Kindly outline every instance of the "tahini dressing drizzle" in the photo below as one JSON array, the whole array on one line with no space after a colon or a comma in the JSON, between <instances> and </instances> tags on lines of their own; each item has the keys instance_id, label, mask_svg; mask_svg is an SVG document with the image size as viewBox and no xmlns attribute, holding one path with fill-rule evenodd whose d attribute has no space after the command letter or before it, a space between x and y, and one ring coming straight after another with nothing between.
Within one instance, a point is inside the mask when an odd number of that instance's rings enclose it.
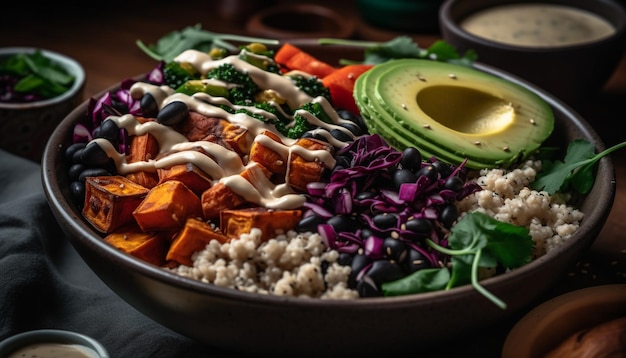
<instances>
[{"instance_id":1,"label":"tahini dressing drizzle","mask_svg":"<svg viewBox=\"0 0 626 358\"><path fill-rule=\"evenodd\" d=\"M257 164L218 144L206 141L189 141L183 135L172 128L154 121L142 122L130 114L119 116L111 116L107 118L116 122L119 128L125 128L130 136L151 133L159 144L160 153L172 153L157 159L128 163L125 154L119 152L108 140L99 138L94 140L114 161L119 174L123 175L139 171L153 172L160 168L166 168L179 164L192 163L210 175L212 179L223 183L250 202L269 208L280 209L293 209L301 207L305 200L304 196L296 193L286 184L275 185L259 172L253 178L251 182L239 175L244 169L252 169L253 174L259 169ZM158 86L143 82L137 82L130 89L131 96L138 100L148 93L154 97L160 109L174 101L183 101L190 110L212 117L222 118L247 129L247 135L254 141L258 142L280 154L284 161L288 162L293 152L310 161L322 162L328 168L334 167L335 160L331 152L324 150L310 150L295 144L296 140L288 138L277 132L273 126L243 113L232 114L218 106L225 105L235 108L244 108L253 113L271 118L275 115L255 107L235 106L224 97L214 97L205 93L197 93L192 96L175 92L167 86ZM268 72L252 65L235 55L219 60L214 60L207 54L194 50L187 50L179 55L174 61L189 62L203 74L224 63L230 63L241 71L247 72L261 89L271 89L285 99L290 108L298 108L309 102L319 102L331 118L332 123L326 123L305 111L296 111L311 123L321 128L313 131L324 136L336 149L347 145L329 134L330 129L338 129L353 137L353 133L339 124L349 122L338 115L327 100L322 97L313 98L298 89L288 77ZM262 133L270 130L282 140L281 144ZM209 156L196 151L200 146Z\"/></svg>"}]
</instances>

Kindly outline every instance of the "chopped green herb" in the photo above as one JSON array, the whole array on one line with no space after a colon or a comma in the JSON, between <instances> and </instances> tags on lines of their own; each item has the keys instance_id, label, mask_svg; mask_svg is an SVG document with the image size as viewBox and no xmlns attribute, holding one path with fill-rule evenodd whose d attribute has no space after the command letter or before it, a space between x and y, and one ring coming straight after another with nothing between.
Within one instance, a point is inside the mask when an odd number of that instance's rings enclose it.
<instances>
[{"instance_id":1,"label":"chopped green herb","mask_svg":"<svg viewBox=\"0 0 626 358\"><path fill-rule=\"evenodd\" d=\"M479 268L495 268L499 266L509 269L517 268L531 261L532 257L533 241L527 228L499 221L479 212L471 212L461 218L452 228L448 238L449 248L441 246L429 239L425 240L428 245L438 251L452 256L452 262L451 269L445 268L420 270L411 275L396 281L385 283L381 286L386 296L400 295L446 289L471 283L475 289L499 307L505 310L506 304L479 284Z\"/></svg>"},{"instance_id":2,"label":"chopped green herb","mask_svg":"<svg viewBox=\"0 0 626 358\"><path fill-rule=\"evenodd\" d=\"M136 41L137 46L153 59L167 62L171 61L182 52L189 49L194 49L208 53L214 48L222 48L232 52L238 50L237 46L233 45L229 41L266 44L275 45L279 44L279 40L245 36L230 34L223 34L202 30L200 24L187 27L180 31L173 31L160 38L156 44L146 45L140 40Z\"/></svg>"},{"instance_id":3,"label":"chopped green herb","mask_svg":"<svg viewBox=\"0 0 626 358\"><path fill-rule=\"evenodd\" d=\"M345 59L340 60L340 64L345 65L355 63L377 64L385 62L392 59L405 58L411 58L428 59L470 66L478 57L474 51L467 51L463 56L459 55L455 47L442 40L438 40L427 48L422 48L409 37L405 35L400 35L391 40L384 42L322 38L317 42L322 45L338 45L360 47L364 48L364 59L361 61L357 61Z\"/></svg>"},{"instance_id":4,"label":"chopped green herb","mask_svg":"<svg viewBox=\"0 0 626 358\"><path fill-rule=\"evenodd\" d=\"M619 143L597 154L593 145L584 139L578 139L571 142L568 146L566 155L563 161L558 160L552 161L546 159L542 160L543 166L542 170L537 174L536 180L532 183L532 187L537 190L542 190L551 194L571 188L573 190L581 194L587 194L591 189L594 183L595 179L594 171L597 163L601 158L621 148L626 146L626 142Z\"/></svg>"}]
</instances>

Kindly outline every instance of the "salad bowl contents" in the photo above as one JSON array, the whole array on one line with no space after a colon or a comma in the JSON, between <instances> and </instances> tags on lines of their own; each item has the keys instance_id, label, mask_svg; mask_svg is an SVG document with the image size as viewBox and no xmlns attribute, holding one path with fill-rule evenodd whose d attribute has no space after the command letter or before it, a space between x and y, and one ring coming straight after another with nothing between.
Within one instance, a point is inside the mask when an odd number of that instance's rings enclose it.
<instances>
[{"instance_id":1,"label":"salad bowl contents","mask_svg":"<svg viewBox=\"0 0 626 358\"><path fill-rule=\"evenodd\" d=\"M224 48L201 50L192 46L159 62L149 74L128 80L85 103L66 118L49 141L43 166L44 187L52 209L87 263L118 294L154 320L202 342L247 353L270 353L279 355L335 353L370 355L402 351L414 344L432 345L469 329L493 323L529 305L557 279L592 242L606 220L614 195L613 166L602 144L586 121L538 88L460 55L441 42L426 50L396 38L412 52L374 62L341 58L349 53L363 60L363 48L345 43L334 46L286 43L275 46L250 41L231 53ZM388 327L430 327L418 334L398 334ZM249 326L260 327L242 346L237 333ZM388 44L368 44L369 55ZM337 50L335 62L320 60ZM165 52L146 47L155 59ZM372 340L394 344L371 345Z\"/></svg>"}]
</instances>

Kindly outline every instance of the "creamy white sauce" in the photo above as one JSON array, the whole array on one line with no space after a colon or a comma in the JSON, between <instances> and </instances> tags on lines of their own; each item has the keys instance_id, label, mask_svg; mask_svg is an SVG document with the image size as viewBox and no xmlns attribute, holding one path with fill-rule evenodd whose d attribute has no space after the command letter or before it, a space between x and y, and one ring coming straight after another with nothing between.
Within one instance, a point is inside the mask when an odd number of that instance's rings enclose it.
<instances>
[{"instance_id":1,"label":"creamy white sauce","mask_svg":"<svg viewBox=\"0 0 626 358\"><path fill-rule=\"evenodd\" d=\"M92 349L84 346L71 344L49 343L37 343L19 349L11 353L7 358L34 358L32 357L41 358L97 358L100 356Z\"/></svg>"},{"instance_id":2,"label":"creamy white sauce","mask_svg":"<svg viewBox=\"0 0 626 358\"><path fill-rule=\"evenodd\" d=\"M249 161L247 157L242 158L235 152L215 143L204 141L189 142L185 136L172 128L153 121L141 122L132 114L108 117L127 131L129 135L140 135L149 133L158 141L160 154L159 159L128 163L124 154L118 152L112 144L104 139L93 139L115 163L118 173L122 175L140 171L156 172L159 168L167 168L180 164L192 163L216 181L222 182L249 202L269 208L280 209L299 209L305 202L304 196L294 192L287 183L275 185L265 176L256 163ZM246 129L250 142L256 141L279 154L283 162L289 163L293 154L297 154L307 160L321 163L328 168L334 167L335 160L331 152L324 150L311 150L296 144L296 140L286 137L276 130L274 126L244 113L232 114L219 106L226 106L236 109L244 109L252 113L261 115L271 120L275 118L273 114L253 106L235 106L224 97L215 97L205 93L197 93L192 96L176 92L166 86L157 86L143 82L137 82L130 89L131 96L138 100L148 93L153 96L159 109L174 101L184 102L189 109L209 117L221 118ZM353 133L339 124L352 122L340 117L324 97L313 98L298 89L288 77L259 69L236 56L231 56L215 61L207 54L194 50L189 50L182 53L174 60L188 62L203 74L224 63L229 63L239 69L248 73L261 89L275 91L294 110L309 102L319 103L330 117L333 123L327 123L317 118L307 111L299 110L292 115L282 112L286 117L292 119L296 114L304 117L309 122L322 128L314 132L323 136L337 149L347 145L329 134L330 129L340 130L352 137ZM264 134L267 130L279 137L282 143L276 141ZM251 181L247 180L240 175L244 170L248 171ZM200 147L208 156L198 151Z\"/></svg>"},{"instance_id":3,"label":"creamy white sauce","mask_svg":"<svg viewBox=\"0 0 626 358\"><path fill-rule=\"evenodd\" d=\"M590 42L610 36L616 30L612 24L599 16L588 11L564 5L520 3L495 6L478 12L463 20L461 27L474 35L498 42L514 45L530 47L557 47Z\"/></svg>"}]
</instances>

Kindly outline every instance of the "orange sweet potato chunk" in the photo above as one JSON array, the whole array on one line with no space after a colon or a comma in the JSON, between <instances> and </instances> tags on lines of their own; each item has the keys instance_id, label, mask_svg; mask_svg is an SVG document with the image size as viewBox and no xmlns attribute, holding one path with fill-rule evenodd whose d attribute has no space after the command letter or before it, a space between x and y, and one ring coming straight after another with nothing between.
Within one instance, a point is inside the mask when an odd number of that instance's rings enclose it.
<instances>
[{"instance_id":1,"label":"orange sweet potato chunk","mask_svg":"<svg viewBox=\"0 0 626 358\"><path fill-rule=\"evenodd\" d=\"M132 215L141 229L146 232L151 231L174 230L182 228L187 218L192 217L202 217L202 209L199 197L184 184L180 181L174 180L169 180L156 186L149 191L143 200L132 213Z\"/></svg>"},{"instance_id":2,"label":"orange sweet potato chunk","mask_svg":"<svg viewBox=\"0 0 626 358\"><path fill-rule=\"evenodd\" d=\"M110 233L124 225L132 222L132 213L142 201L148 193L149 189L139 185L123 176L106 176L90 177L86 178L85 187L85 199L82 211L83 216L94 228L103 233Z\"/></svg>"},{"instance_id":3,"label":"orange sweet potato chunk","mask_svg":"<svg viewBox=\"0 0 626 358\"><path fill-rule=\"evenodd\" d=\"M285 147L285 153L281 153L262 143L262 141L256 140L252 143L248 160L261 164L271 172L275 174L283 176L286 172L287 168L286 158L287 154L287 150L281 140L276 134L266 130L263 134L278 144L278 147Z\"/></svg>"},{"instance_id":4,"label":"orange sweet potato chunk","mask_svg":"<svg viewBox=\"0 0 626 358\"><path fill-rule=\"evenodd\" d=\"M159 168L157 171L159 179L159 183L163 183L167 181L174 180L181 181L198 196L212 185L212 178L201 169L193 163L183 163L174 165L168 168Z\"/></svg>"},{"instance_id":5,"label":"orange sweet potato chunk","mask_svg":"<svg viewBox=\"0 0 626 358\"><path fill-rule=\"evenodd\" d=\"M229 241L229 239L219 231L214 230L212 226L205 222L196 218L188 218L182 230L177 234L168 251L165 259L169 262L173 261L177 264L189 266L193 266L192 256L195 252L203 250L211 240L217 240L222 243Z\"/></svg>"},{"instance_id":6,"label":"orange sweet potato chunk","mask_svg":"<svg viewBox=\"0 0 626 358\"><path fill-rule=\"evenodd\" d=\"M228 210L222 210L220 217L220 228L225 235L232 239L238 239L241 234L249 233L254 228L259 228L262 232L262 240L267 240L277 235L277 234L286 232L294 228L303 216L301 210L277 210L260 207L247 208Z\"/></svg>"},{"instance_id":7,"label":"orange sweet potato chunk","mask_svg":"<svg viewBox=\"0 0 626 358\"><path fill-rule=\"evenodd\" d=\"M289 161L286 176L286 182L293 188L304 192L308 183L319 181L325 169L324 163L319 160L312 160L300 154L296 150L292 150ZM312 138L300 138L294 145L298 146L311 151L323 151L332 152L332 146L328 143L323 142Z\"/></svg>"},{"instance_id":8,"label":"orange sweet potato chunk","mask_svg":"<svg viewBox=\"0 0 626 358\"><path fill-rule=\"evenodd\" d=\"M169 245L169 234L166 232L153 232L147 233L142 231L135 225L129 225L107 235L103 240L120 250L149 263L159 266L164 265L166 255Z\"/></svg>"},{"instance_id":9,"label":"orange sweet potato chunk","mask_svg":"<svg viewBox=\"0 0 626 358\"><path fill-rule=\"evenodd\" d=\"M156 158L159 153L159 146L157 141L151 133L145 133L147 134L138 135L131 137L130 151L125 160L129 163L148 161ZM134 182L147 188L151 188L158 184L158 174L154 171L138 171L138 172L126 174L126 177Z\"/></svg>"},{"instance_id":10,"label":"orange sweet potato chunk","mask_svg":"<svg viewBox=\"0 0 626 358\"><path fill-rule=\"evenodd\" d=\"M201 205L203 214L206 219L218 219L221 211L230 208L237 208L246 203L246 200L222 182L216 182L213 186L202 193L201 198Z\"/></svg>"}]
</instances>

